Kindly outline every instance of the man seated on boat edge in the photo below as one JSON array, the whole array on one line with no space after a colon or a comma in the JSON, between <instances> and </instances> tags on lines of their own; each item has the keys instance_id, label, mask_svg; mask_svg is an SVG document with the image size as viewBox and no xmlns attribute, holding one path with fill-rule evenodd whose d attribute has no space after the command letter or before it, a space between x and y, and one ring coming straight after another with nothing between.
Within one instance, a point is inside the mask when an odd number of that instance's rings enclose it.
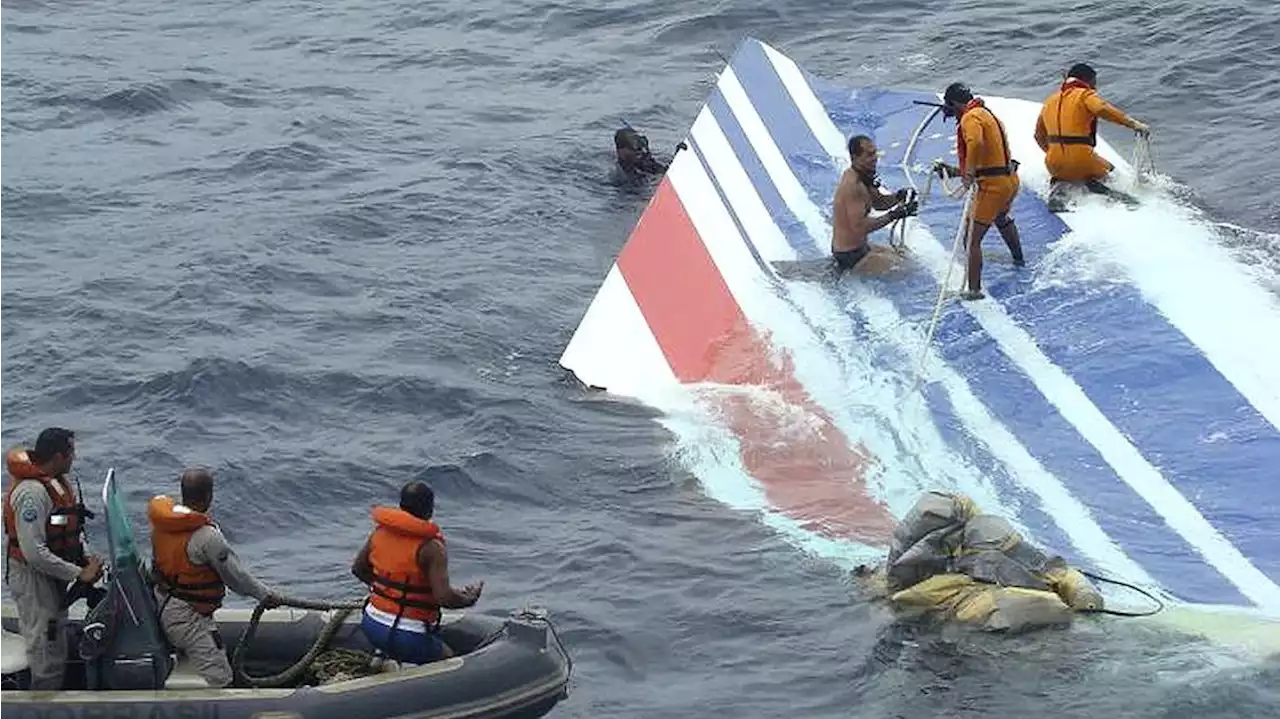
<instances>
[{"instance_id":1,"label":"man seated on boat edge","mask_svg":"<svg viewBox=\"0 0 1280 719\"><path fill-rule=\"evenodd\" d=\"M214 478L207 469L196 468L184 471L180 478L182 504L176 504L171 497L164 495L153 496L148 506L153 554L152 573L161 626L170 643L192 661L197 672L211 687L222 688L232 684L234 675L213 614L221 606L228 588L240 595L254 597L267 609L281 605L281 597L252 575L241 563L218 526L209 515L214 493Z\"/></svg>"},{"instance_id":2,"label":"man seated on boat edge","mask_svg":"<svg viewBox=\"0 0 1280 719\"><path fill-rule=\"evenodd\" d=\"M856 134L848 142L850 166L842 175L833 198L832 219L832 256L839 271L855 270L860 273L880 274L891 269L896 265L899 253L892 248L872 245L869 239L870 234L894 222L918 214L918 201L911 189L903 188L892 194L883 193L877 174L878 150L870 136ZM872 209L888 212L873 219L868 218Z\"/></svg>"},{"instance_id":3,"label":"man seated on boat edge","mask_svg":"<svg viewBox=\"0 0 1280 719\"><path fill-rule=\"evenodd\" d=\"M376 505L371 512L375 527L353 561L352 573L370 588L361 626L368 640L390 659L415 664L423 664L454 656L454 652L439 633L440 608L460 609L473 606L479 599L485 583L479 582L455 591L449 581L448 560L443 533L434 520L434 492L425 482L413 481L402 486L399 508Z\"/></svg>"}]
</instances>

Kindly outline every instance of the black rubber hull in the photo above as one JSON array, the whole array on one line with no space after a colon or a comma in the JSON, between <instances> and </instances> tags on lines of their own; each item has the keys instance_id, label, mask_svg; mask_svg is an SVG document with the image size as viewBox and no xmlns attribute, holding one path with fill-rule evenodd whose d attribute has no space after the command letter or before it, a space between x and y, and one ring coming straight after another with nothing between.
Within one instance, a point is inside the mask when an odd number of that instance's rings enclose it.
<instances>
[{"instance_id":1,"label":"black rubber hull","mask_svg":"<svg viewBox=\"0 0 1280 719\"><path fill-rule=\"evenodd\" d=\"M400 671L321 685L278 689L208 689L167 688L162 691L82 691L71 687L83 687L85 669L77 660L68 667L67 690L57 693L4 690L1 703L3 719L110 719L140 717L164 719L343 719L539 717L566 696L572 664L549 624L535 619L501 618L476 614L453 614L441 625L444 638L461 656ZM265 676L282 670L302 657L320 633L329 616L323 613L278 610L265 614L243 667L250 676ZM220 631L230 656L248 624L249 611L231 610L218 613ZM344 624L328 647L372 651L359 627L358 611ZM6 605L2 624L7 632L17 633L16 617ZM18 677L5 676L6 687ZM68 656L78 656L74 643Z\"/></svg>"}]
</instances>

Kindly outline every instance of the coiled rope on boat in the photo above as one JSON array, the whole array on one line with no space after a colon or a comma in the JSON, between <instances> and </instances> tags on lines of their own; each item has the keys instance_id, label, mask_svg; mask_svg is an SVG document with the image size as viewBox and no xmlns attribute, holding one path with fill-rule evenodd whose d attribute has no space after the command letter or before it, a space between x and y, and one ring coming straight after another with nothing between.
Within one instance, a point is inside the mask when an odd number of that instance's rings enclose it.
<instances>
[{"instance_id":1,"label":"coiled rope on boat","mask_svg":"<svg viewBox=\"0 0 1280 719\"><path fill-rule=\"evenodd\" d=\"M255 608L249 624L237 645L232 658L233 675L238 683L257 688L273 688L294 686L311 671L318 683L323 684L380 673L380 668L374 665L374 656L361 651L341 648L325 649L352 612L364 608L365 598L344 601L314 600L278 594L280 606L302 609L334 612L307 653L284 671L266 677L253 677L244 672L243 665L248 650L266 607L260 602ZM540 607L526 607L512 615L516 619L536 622L546 625L560 650L566 659L568 673L572 674L573 662L546 610ZM470 652L485 647L503 636L506 631L505 625L480 641Z\"/></svg>"},{"instance_id":2,"label":"coiled rope on boat","mask_svg":"<svg viewBox=\"0 0 1280 719\"><path fill-rule=\"evenodd\" d=\"M306 673L324 650L353 611L364 608L365 599L339 601L306 599L279 594L280 606L302 609L334 612L316 640L304 656L282 672L264 677L253 677L244 672L243 665L248 648L253 640L262 616L267 609L261 601L255 608L248 626L237 645L232 657L232 672L237 682L256 688L275 688L295 685Z\"/></svg>"}]
</instances>

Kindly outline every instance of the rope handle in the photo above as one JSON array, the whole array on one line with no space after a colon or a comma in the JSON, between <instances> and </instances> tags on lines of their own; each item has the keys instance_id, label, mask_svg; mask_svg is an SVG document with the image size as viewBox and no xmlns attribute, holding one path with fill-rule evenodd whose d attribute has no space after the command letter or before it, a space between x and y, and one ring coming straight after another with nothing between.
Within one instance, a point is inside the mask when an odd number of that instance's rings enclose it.
<instances>
[{"instance_id":1,"label":"rope handle","mask_svg":"<svg viewBox=\"0 0 1280 719\"><path fill-rule=\"evenodd\" d=\"M1139 133L1136 138L1133 151L1130 159L1130 163L1134 171L1134 188L1140 187L1146 184L1156 172L1150 144L1150 137Z\"/></svg>"}]
</instances>

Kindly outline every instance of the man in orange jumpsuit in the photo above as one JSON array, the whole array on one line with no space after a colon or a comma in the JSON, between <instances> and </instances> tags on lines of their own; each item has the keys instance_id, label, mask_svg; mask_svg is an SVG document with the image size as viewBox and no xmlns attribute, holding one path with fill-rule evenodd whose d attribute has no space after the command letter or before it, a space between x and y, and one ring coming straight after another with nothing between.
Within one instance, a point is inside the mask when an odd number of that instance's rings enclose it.
<instances>
[{"instance_id":1,"label":"man in orange jumpsuit","mask_svg":"<svg viewBox=\"0 0 1280 719\"><path fill-rule=\"evenodd\" d=\"M966 239L968 258L967 290L960 295L963 300L981 299L982 240L991 224L995 224L1011 253L1014 264L1020 267L1025 265L1017 227L1009 212L1020 187L1016 161L1012 159L1003 125L985 105L981 98L975 98L965 84L956 82L948 86L944 94L944 115L957 117L957 142L958 168L937 162L937 172L962 176L966 188L978 185L970 210L970 215L963 219L967 225L972 218L971 229Z\"/></svg>"},{"instance_id":2,"label":"man in orange jumpsuit","mask_svg":"<svg viewBox=\"0 0 1280 719\"><path fill-rule=\"evenodd\" d=\"M1128 127L1145 136L1149 134L1149 127L1108 103L1097 92L1097 72L1087 64L1079 63L1071 68L1062 86L1045 100L1035 128L1035 140L1045 153L1045 162L1051 177L1049 204L1051 210L1057 212L1065 209L1067 183L1077 183L1091 192L1108 196L1131 204L1135 202L1131 197L1106 186L1103 182L1115 167L1095 152L1098 117Z\"/></svg>"}]
</instances>

